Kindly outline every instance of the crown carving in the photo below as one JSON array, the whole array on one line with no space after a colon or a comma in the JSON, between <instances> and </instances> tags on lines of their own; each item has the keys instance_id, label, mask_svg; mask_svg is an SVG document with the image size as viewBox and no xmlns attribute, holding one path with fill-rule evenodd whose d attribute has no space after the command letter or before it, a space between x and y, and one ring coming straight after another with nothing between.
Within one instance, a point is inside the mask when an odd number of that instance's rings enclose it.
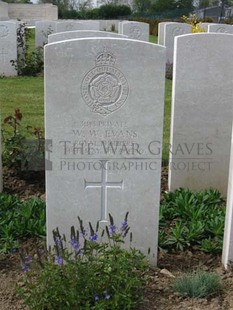
<instances>
[{"instance_id":1,"label":"crown carving","mask_svg":"<svg viewBox=\"0 0 233 310\"><path fill-rule=\"evenodd\" d=\"M97 66L101 66L102 65L106 66L106 65L110 66L114 66L115 62L116 62L116 58L114 54L106 50L106 47L103 52L99 53L96 57L96 60L95 61Z\"/></svg>"}]
</instances>

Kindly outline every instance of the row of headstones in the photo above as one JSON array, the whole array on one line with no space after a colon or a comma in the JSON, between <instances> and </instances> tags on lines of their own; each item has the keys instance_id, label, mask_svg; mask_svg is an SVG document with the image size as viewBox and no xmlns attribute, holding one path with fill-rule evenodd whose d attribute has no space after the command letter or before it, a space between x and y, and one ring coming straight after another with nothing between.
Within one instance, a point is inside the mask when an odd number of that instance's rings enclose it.
<instances>
[{"instance_id":1,"label":"row of headstones","mask_svg":"<svg viewBox=\"0 0 233 310\"><path fill-rule=\"evenodd\" d=\"M100 224L106 225L108 212L119 222L128 210L130 214L129 223L134 235L134 245L145 253L150 248L149 258L152 264L156 264L157 251L161 164L161 146L163 127L164 93L164 75L166 59L166 49L161 46L128 39L108 38L89 38L84 39L56 42L45 47L45 81L46 127L47 139L52 139L53 150L51 154L52 170L47 172L48 244L53 242L50 231L57 226L61 228L62 233L69 234L68 230L78 214L86 222L100 220ZM232 108L233 68L232 53L233 36L227 34L203 33L177 36L175 41L171 134L170 162L169 169L169 185L171 190L181 187L186 187L196 190L207 189L211 187L219 189L224 195L227 191L229 170L231 137L233 113ZM228 244L231 216L226 218L224 253L230 253ZM232 208L231 182L229 188L228 208ZM224 254L223 259L224 264L233 258ZM66 204L70 211L63 212Z\"/></svg>"},{"instance_id":2,"label":"row of headstones","mask_svg":"<svg viewBox=\"0 0 233 310\"><path fill-rule=\"evenodd\" d=\"M48 35L57 33L74 31L85 30L89 30L100 31L100 21L78 21L76 20L72 21L70 20L68 21L59 22L55 21L39 21L35 23L36 33L36 47L43 46L48 43ZM149 24L145 23L129 21L118 22L117 28L120 35L126 35L128 38L135 39L149 42Z\"/></svg>"},{"instance_id":3,"label":"row of headstones","mask_svg":"<svg viewBox=\"0 0 233 310\"><path fill-rule=\"evenodd\" d=\"M179 35L188 34L192 33L192 27L190 24L174 22L161 22L163 23L159 23L158 32L158 44L163 45L161 46L166 46L167 50L166 55L166 61L171 64L173 62L174 42L174 38ZM202 29L208 33L226 33L233 34L233 26L231 25L223 24L201 23L199 25L201 30Z\"/></svg>"},{"instance_id":4,"label":"row of headstones","mask_svg":"<svg viewBox=\"0 0 233 310\"><path fill-rule=\"evenodd\" d=\"M48 41L48 35L53 34L55 37L51 36L51 40L61 40L82 37L80 36L105 36L103 33L99 32L100 26L100 22L96 21L81 21L83 22L72 21L40 21L36 22L36 47L43 47ZM19 26L19 22L15 21L8 21L6 22L0 22L0 75L8 76L12 76L17 75L17 71L15 67L11 65L11 60L16 60L19 53L17 50L17 27ZM119 35L119 37L125 36L139 40L149 40L149 25L144 23L128 22L127 23L123 22L122 24L124 24L121 28L121 32ZM93 31L88 35L87 32L82 35L79 33L74 33L75 30L80 31L88 31L86 30ZM116 36L119 34L112 34L112 36ZM106 36L110 36L110 33L107 33Z\"/></svg>"}]
</instances>

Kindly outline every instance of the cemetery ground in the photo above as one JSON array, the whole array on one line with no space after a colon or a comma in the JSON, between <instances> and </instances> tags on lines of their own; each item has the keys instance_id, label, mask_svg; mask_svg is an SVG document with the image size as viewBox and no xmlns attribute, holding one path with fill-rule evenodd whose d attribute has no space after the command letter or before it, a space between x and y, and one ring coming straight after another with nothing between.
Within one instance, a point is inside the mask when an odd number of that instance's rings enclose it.
<instances>
[{"instance_id":1,"label":"cemetery ground","mask_svg":"<svg viewBox=\"0 0 233 310\"><path fill-rule=\"evenodd\" d=\"M181 247L166 249L160 248L158 266L157 268L153 268L148 272L149 280L145 290L145 296L143 304L135 309L141 310L160 309L233 309L233 275L232 271L226 271L222 268L221 261L221 252L213 250L208 253L201 251L197 246L189 247L185 247L181 251L182 243L181 241ZM1 89L0 93L2 114L2 119L10 115L14 115L14 110L20 108L23 116L19 128L29 137L34 128L44 128L43 119L43 77L5 78L1 79ZM0 310L16 309L28 309L16 295L14 288L17 283L21 284L26 272L21 270L19 252L5 254L3 250L0 256ZM175 293L172 286L175 279L188 272L193 272L198 270L203 270L209 272L215 271L221 278L223 285L223 291L204 298L184 298ZM44 172L23 172L15 173L14 170L4 167L3 173L4 179L4 192L12 195L16 195L25 202L30 198L37 197L43 201L45 200ZM166 85L165 113L164 134L164 142L168 144L169 140L169 134L171 91L171 81L167 80ZM21 246L26 249L30 255L34 253L37 245L44 242L44 238L33 237L25 237L20 240ZM164 165L162 177L162 185L161 200L163 200L164 194L167 189L167 171L166 164L168 160L168 150L166 149L163 155L164 161ZM30 130L25 128L30 125ZM7 123L3 128L6 129Z\"/></svg>"}]
</instances>

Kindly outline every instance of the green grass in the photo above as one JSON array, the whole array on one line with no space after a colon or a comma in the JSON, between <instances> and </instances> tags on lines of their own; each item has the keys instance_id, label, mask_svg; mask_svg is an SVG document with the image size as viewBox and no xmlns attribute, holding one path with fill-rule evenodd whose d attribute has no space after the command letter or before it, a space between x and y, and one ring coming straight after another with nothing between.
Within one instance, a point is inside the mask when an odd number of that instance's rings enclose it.
<instances>
[{"instance_id":1,"label":"green grass","mask_svg":"<svg viewBox=\"0 0 233 310\"><path fill-rule=\"evenodd\" d=\"M35 29L30 29L32 28L28 29L30 38L29 37L28 44L28 50L29 52L33 52L35 49Z\"/></svg>"},{"instance_id":2,"label":"green grass","mask_svg":"<svg viewBox=\"0 0 233 310\"><path fill-rule=\"evenodd\" d=\"M3 121L6 116L14 114L15 109L19 108L23 114L22 125L28 126L39 127L44 127L44 120L43 91L43 77L16 77L12 78L4 78L0 79L0 109L2 120Z\"/></svg>"},{"instance_id":3,"label":"green grass","mask_svg":"<svg viewBox=\"0 0 233 310\"><path fill-rule=\"evenodd\" d=\"M149 41L150 43L154 43L157 44L158 38L157 36L151 35L149 37Z\"/></svg>"}]
</instances>

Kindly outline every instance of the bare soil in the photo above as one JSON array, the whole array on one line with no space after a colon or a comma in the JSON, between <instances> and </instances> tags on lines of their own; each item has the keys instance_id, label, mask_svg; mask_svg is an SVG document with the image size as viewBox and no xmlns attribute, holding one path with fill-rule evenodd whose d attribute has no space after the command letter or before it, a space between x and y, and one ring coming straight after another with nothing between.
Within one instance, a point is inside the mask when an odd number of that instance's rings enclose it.
<instances>
[{"instance_id":1,"label":"bare soil","mask_svg":"<svg viewBox=\"0 0 233 310\"><path fill-rule=\"evenodd\" d=\"M225 271L221 264L221 256L189 251L176 253L167 253L160 251L159 254L158 267L150 270L150 282L146 288L145 293L145 302L136 310L150 310L154 309L169 310L204 310L213 310L217 309L226 310L233 310L233 275L232 271ZM201 299L187 298L182 298L173 292L172 288L172 284L175 278L186 272L190 272L198 269L202 269L208 271L216 271L220 276L224 285L224 290L222 294L208 298ZM19 253L11 255L0 255L0 310L27 310L28 308L15 296L14 289L15 284L21 280L24 273L20 267ZM4 191L11 194L15 194L19 196L23 199L27 199L33 196L41 197L44 200L45 194L44 174L40 172L34 172L30 174L26 174L16 175L13 170L4 169ZM167 190L166 186L167 182L167 172L165 168L162 177L162 185L161 198L163 193ZM35 244L35 240L24 240L24 246L31 247Z\"/></svg>"}]
</instances>

